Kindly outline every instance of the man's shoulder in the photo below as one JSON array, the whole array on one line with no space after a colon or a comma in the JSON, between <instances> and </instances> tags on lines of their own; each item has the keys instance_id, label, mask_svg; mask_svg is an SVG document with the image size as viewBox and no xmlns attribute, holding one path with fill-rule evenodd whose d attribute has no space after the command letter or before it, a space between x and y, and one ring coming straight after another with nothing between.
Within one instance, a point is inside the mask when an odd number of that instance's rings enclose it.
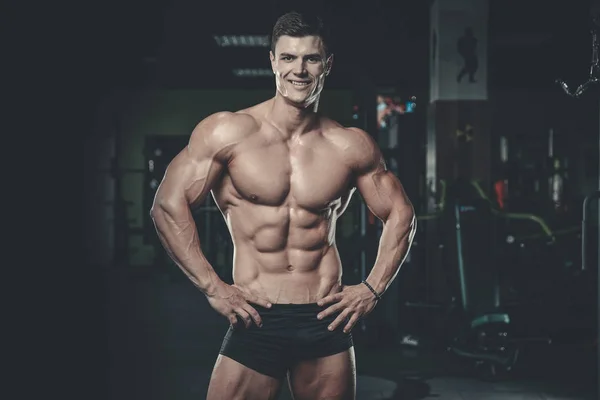
<instances>
[{"instance_id":1,"label":"man's shoulder","mask_svg":"<svg viewBox=\"0 0 600 400\"><path fill-rule=\"evenodd\" d=\"M206 123L212 125L213 130L222 130L220 131L229 130L232 134L243 135L257 131L259 128L259 121L251 114L243 110L234 112L226 111L218 112L211 115L201 122L201 124Z\"/></svg>"},{"instance_id":2,"label":"man's shoulder","mask_svg":"<svg viewBox=\"0 0 600 400\"><path fill-rule=\"evenodd\" d=\"M331 142L334 146L340 150L340 153L345 162L354 167L361 169L364 165L368 165L380 157L380 151L374 139L365 130L355 127L346 127L336 122L323 130L324 137Z\"/></svg>"},{"instance_id":3,"label":"man's shoulder","mask_svg":"<svg viewBox=\"0 0 600 400\"><path fill-rule=\"evenodd\" d=\"M229 146L241 141L259 130L259 122L251 115L241 111L236 112L222 111L210 115L204 119L197 125L192 133L191 138L191 142L198 142L206 144L210 144L217 147Z\"/></svg>"},{"instance_id":4,"label":"man's shoulder","mask_svg":"<svg viewBox=\"0 0 600 400\"><path fill-rule=\"evenodd\" d=\"M335 145L343 147L344 149L353 148L363 149L375 146L375 143L372 137L364 130L356 127L347 127L340 124L335 121L329 119L324 121L323 136Z\"/></svg>"}]
</instances>

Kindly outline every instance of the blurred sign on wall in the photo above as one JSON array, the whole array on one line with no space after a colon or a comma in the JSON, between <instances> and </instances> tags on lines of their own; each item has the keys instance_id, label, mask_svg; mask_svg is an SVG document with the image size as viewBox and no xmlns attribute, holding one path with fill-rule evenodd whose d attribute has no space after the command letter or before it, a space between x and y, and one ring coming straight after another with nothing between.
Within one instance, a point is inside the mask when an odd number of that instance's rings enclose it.
<instances>
[{"instance_id":1,"label":"blurred sign on wall","mask_svg":"<svg viewBox=\"0 0 600 400\"><path fill-rule=\"evenodd\" d=\"M489 8L487 0L434 0L430 14L430 102L441 100L487 100L488 68L488 18Z\"/></svg>"}]
</instances>

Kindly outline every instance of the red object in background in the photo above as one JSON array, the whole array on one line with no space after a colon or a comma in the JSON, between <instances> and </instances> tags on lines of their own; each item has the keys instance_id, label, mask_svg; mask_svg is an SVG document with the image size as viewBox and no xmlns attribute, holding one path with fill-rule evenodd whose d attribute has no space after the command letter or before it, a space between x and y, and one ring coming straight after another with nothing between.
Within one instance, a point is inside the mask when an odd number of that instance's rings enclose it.
<instances>
[{"instance_id":1,"label":"red object in background","mask_svg":"<svg viewBox=\"0 0 600 400\"><path fill-rule=\"evenodd\" d=\"M368 222L370 225L374 225L375 223L375 218L376 218L374 214L369 210L368 211Z\"/></svg>"},{"instance_id":2,"label":"red object in background","mask_svg":"<svg viewBox=\"0 0 600 400\"><path fill-rule=\"evenodd\" d=\"M494 183L494 187L496 196L496 200L498 205L500 209L504 209L505 204L504 201L506 198L506 184L505 180L499 180Z\"/></svg>"}]
</instances>

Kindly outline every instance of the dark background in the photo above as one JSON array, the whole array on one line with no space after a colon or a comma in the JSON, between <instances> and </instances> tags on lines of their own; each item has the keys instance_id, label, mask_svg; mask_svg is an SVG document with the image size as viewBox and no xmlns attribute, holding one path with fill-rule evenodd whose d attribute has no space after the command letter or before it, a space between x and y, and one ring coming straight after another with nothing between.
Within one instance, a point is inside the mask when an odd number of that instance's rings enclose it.
<instances>
[{"instance_id":1,"label":"dark background","mask_svg":"<svg viewBox=\"0 0 600 400\"><path fill-rule=\"evenodd\" d=\"M319 9L335 34L335 65L325 89L357 91L357 82L367 81L374 87L394 87L416 95L422 112L415 119L416 130L424 131L428 88L429 1L335 1L294 3L289 1L213 2L181 1L141 1L34 4L21 4L22 10L11 15L7 49L7 93L18 112L7 113L7 125L23 143L11 156L23 178L8 173L13 191L33 216L27 224L16 218L14 231L25 244L15 255L38 268L25 270L24 288L13 301L33 311L17 313L16 337L28 343L18 348L14 370L26 372L20 390L47 393L54 388L78 398L120 398L136 388L149 388L154 378L170 376L165 370L147 367L154 360L191 354L185 346L171 351L165 343L193 343L199 327L183 328L189 319L205 318L221 330L223 324L201 301L190 307L200 297L171 270L155 266L146 270L126 265L100 266L89 259L86 239L94 235L95 225L87 223L89 186L79 184L89 179L89 162L80 145L98 133L97 109L116 91L171 90L274 90L272 78L243 79L232 76L232 68L269 68L267 49L219 49L211 35L219 34L269 34L276 17L291 9ZM587 79L590 58L589 1L577 0L567 4L536 1L492 1L489 25L489 84L495 122L504 127L519 126L517 136L537 150L536 133L546 126L545 120L583 127L577 131L598 134L597 88L578 100L566 97L553 81L560 76L573 86ZM598 152L590 151L585 174L597 179ZM218 337L206 341L206 350L195 348L196 354L213 353ZM586 188L572 188L572 204L580 204ZM578 224L582 216L575 212L566 225ZM208 357L201 362L209 368L213 360ZM159 322L163 328L150 328ZM540 148L537 159L544 158Z\"/></svg>"}]
</instances>

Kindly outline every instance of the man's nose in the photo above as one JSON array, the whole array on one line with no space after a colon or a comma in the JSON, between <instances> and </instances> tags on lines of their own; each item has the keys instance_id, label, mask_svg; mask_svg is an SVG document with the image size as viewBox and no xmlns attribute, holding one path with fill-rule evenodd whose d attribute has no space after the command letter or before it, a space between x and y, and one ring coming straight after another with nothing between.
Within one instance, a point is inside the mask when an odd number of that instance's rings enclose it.
<instances>
[{"instance_id":1,"label":"man's nose","mask_svg":"<svg viewBox=\"0 0 600 400\"><path fill-rule=\"evenodd\" d=\"M299 59L294 63L293 72L296 75L305 75L306 73L306 68L305 63L303 60Z\"/></svg>"}]
</instances>

